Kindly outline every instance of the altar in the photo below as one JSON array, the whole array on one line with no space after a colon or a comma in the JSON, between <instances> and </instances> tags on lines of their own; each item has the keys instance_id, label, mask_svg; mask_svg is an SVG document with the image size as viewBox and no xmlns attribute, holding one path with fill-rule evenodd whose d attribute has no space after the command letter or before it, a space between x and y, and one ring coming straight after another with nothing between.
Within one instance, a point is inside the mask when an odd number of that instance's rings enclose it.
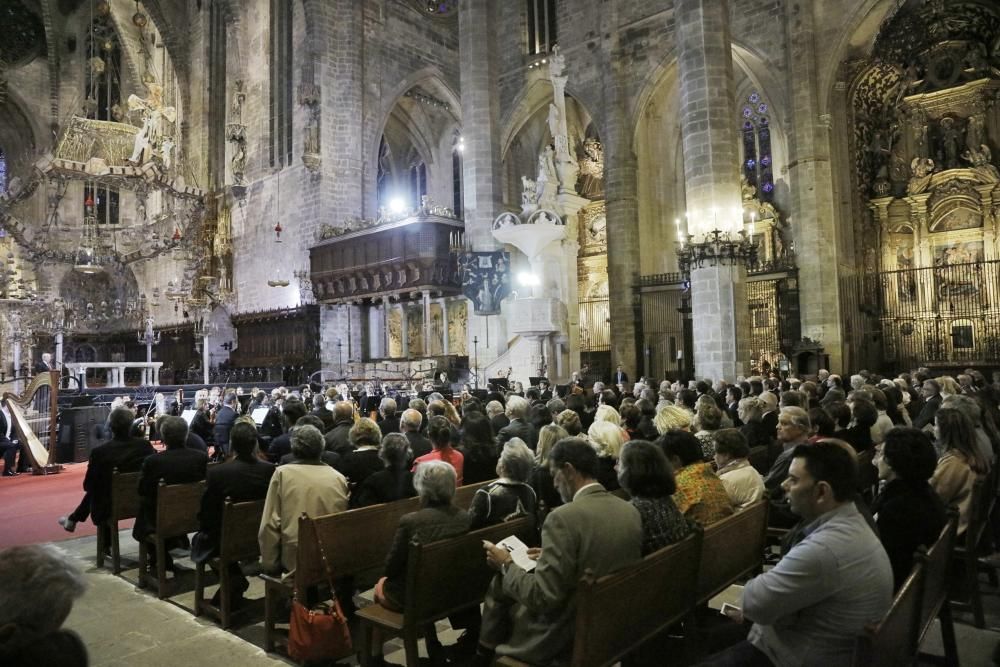
<instances>
[{"instance_id":1,"label":"altar","mask_svg":"<svg viewBox=\"0 0 1000 667\"><path fill-rule=\"evenodd\" d=\"M69 363L65 364L71 374L79 380L79 389L87 389L86 372L91 369L99 370L103 369L107 371L107 387L112 388L124 387L125 369L137 368L141 370L141 378L140 385L145 386L159 386L159 372L164 362L89 362L85 363Z\"/></svg>"}]
</instances>

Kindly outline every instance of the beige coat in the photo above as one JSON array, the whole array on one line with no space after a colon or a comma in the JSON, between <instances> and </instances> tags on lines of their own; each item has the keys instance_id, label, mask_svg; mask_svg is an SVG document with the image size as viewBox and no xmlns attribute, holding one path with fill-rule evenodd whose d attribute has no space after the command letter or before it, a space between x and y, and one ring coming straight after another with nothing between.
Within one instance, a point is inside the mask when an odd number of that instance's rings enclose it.
<instances>
[{"instance_id":1,"label":"beige coat","mask_svg":"<svg viewBox=\"0 0 1000 667\"><path fill-rule=\"evenodd\" d=\"M959 513L958 534L964 533L968 526L973 485L979 476L972 470L962 454L951 450L941 457L930 481L931 485L942 500L945 506L957 506Z\"/></svg>"},{"instance_id":2,"label":"beige coat","mask_svg":"<svg viewBox=\"0 0 1000 667\"><path fill-rule=\"evenodd\" d=\"M316 517L346 511L348 503L348 486L346 478L339 472L326 464L289 463L278 467L271 479L266 498L259 534L262 568L270 571L280 565L286 579L294 573L296 563L299 517L304 513L311 517Z\"/></svg>"},{"instance_id":3,"label":"beige coat","mask_svg":"<svg viewBox=\"0 0 1000 667\"><path fill-rule=\"evenodd\" d=\"M722 482L731 501L737 510L745 508L762 498L765 490L763 478L757 470L751 465L747 459L738 459L729 463L716 473Z\"/></svg>"}]
</instances>

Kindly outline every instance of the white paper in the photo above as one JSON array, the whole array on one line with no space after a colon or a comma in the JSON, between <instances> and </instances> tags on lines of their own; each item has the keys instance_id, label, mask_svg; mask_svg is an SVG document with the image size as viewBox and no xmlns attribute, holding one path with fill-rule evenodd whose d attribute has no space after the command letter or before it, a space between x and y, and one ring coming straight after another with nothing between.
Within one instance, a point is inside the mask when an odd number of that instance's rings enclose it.
<instances>
[{"instance_id":1,"label":"white paper","mask_svg":"<svg viewBox=\"0 0 1000 667\"><path fill-rule=\"evenodd\" d=\"M511 555L514 563L526 571L531 571L536 568L537 562L528 556L528 547L517 537L512 535L497 543L496 546L506 549Z\"/></svg>"}]
</instances>

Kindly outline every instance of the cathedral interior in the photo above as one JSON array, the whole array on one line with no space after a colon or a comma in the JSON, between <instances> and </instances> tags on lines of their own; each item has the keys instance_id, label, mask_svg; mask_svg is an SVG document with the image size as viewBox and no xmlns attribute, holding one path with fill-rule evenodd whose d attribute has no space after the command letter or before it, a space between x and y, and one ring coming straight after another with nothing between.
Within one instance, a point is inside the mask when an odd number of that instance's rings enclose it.
<instances>
[{"instance_id":1,"label":"cathedral interior","mask_svg":"<svg viewBox=\"0 0 1000 667\"><path fill-rule=\"evenodd\" d=\"M105 377L101 362L157 362L158 382L304 382L308 376L408 382L440 373L478 386L495 377L565 381L581 367L603 374L619 364L636 376L733 378L775 370L804 375L830 370L993 369L1000 361L1000 6L992 0L518 0L6 0L0 7L5 36L0 43L0 366L8 380L48 353L92 382L150 383L144 368Z\"/></svg>"}]
</instances>

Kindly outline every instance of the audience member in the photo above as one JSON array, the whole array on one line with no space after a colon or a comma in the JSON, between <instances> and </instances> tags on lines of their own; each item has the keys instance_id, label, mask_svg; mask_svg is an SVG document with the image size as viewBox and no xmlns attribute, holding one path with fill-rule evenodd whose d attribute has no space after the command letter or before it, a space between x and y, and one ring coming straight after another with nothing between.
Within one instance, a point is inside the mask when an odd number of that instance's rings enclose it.
<instances>
[{"instance_id":1,"label":"audience member","mask_svg":"<svg viewBox=\"0 0 1000 667\"><path fill-rule=\"evenodd\" d=\"M488 564L501 572L485 601L479 649L484 655L492 652L534 664L547 664L568 658L572 647L575 618L574 592L581 576L588 570L596 576L608 574L638 561L641 555L642 525L638 510L608 492L596 481L597 453L590 444L578 438L568 438L558 442L550 453L548 464L556 486L565 504L553 510L543 524L537 567L530 573L515 565L508 550L489 544L485 546Z\"/></svg>"},{"instance_id":2,"label":"audience member","mask_svg":"<svg viewBox=\"0 0 1000 667\"><path fill-rule=\"evenodd\" d=\"M431 452L415 459L413 469L415 473L421 464L428 461L440 460L450 464L455 469L458 487L463 485L464 458L462 453L452 447L452 434L451 425L445 417L436 416L431 418L427 430L427 435L433 447Z\"/></svg>"},{"instance_id":3,"label":"audience member","mask_svg":"<svg viewBox=\"0 0 1000 667\"><path fill-rule=\"evenodd\" d=\"M642 554L646 555L683 539L691 532L694 522L683 515L671 498L676 489L673 471L662 450L654 444L643 440L632 440L624 444L619 460L617 473L620 485L630 496L630 502L640 513L642 528Z\"/></svg>"},{"instance_id":4,"label":"audience member","mask_svg":"<svg viewBox=\"0 0 1000 667\"><path fill-rule=\"evenodd\" d=\"M537 431L527 420L527 414L530 406L527 400L521 397L512 395L508 397L506 407L506 415L510 420L508 425L504 427L497 433L496 440L497 447L501 448L510 438L518 437L533 450L537 442Z\"/></svg>"},{"instance_id":5,"label":"audience member","mask_svg":"<svg viewBox=\"0 0 1000 667\"><path fill-rule=\"evenodd\" d=\"M323 434L312 425L294 427L291 432L291 447L296 461L277 468L270 481L258 537L260 545L262 571L274 573L284 572L284 580L290 580L295 570L298 539L298 519L303 514L314 517L345 511L348 503L348 486L346 478L338 471L322 462L321 457L325 445Z\"/></svg>"},{"instance_id":6,"label":"audience member","mask_svg":"<svg viewBox=\"0 0 1000 667\"><path fill-rule=\"evenodd\" d=\"M301 418L305 417L307 413L306 405L300 400L295 397L291 397L283 402L281 410L289 430L272 439L268 445L267 454L269 460L274 463L279 463L283 457L291 452L290 429L297 425Z\"/></svg>"},{"instance_id":7,"label":"audience member","mask_svg":"<svg viewBox=\"0 0 1000 667\"><path fill-rule=\"evenodd\" d=\"M743 424L740 428L745 437L750 448L761 446L770 447L776 434L768 432L767 427L763 424L762 417L765 405L757 396L749 396L740 400L738 406L738 418Z\"/></svg>"},{"instance_id":8,"label":"audience member","mask_svg":"<svg viewBox=\"0 0 1000 667\"><path fill-rule=\"evenodd\" d=\"M530 481L539 502L539 519L543 518L547 512L562 504L561 498L554 485L553 479L548 466L548 458L552 449L557 442L572 435L564 428L556 424L552 424L542 428L540 432L535 454L535 465ZM568 410L563 413L573 415L574 424L579 424L579 419L574 412Z\"/></svg>"},{"instance_id":9,"label":"audience member","mask_svg":"<svg viewBox=\"0 0 1000 667\"><path fill-rule=\"evenodd\" d=\"M682 431L670 431L660 439L659 444L675 472L676 490L674 494L674 502L680 511L703 526L708 526L732 514L733 506L722 483L713 471L710 463L704 462L700 442L693 434Z\"/></svg>"},{"instance_id":10,"label":"audience member","mask_svg":"<svg viewBox=\"0 0 1000 667\"><path fill-rule=\"evenodd\" d=\"M382 470L383 464L379 456L379 448L382 438L382 434L377 424L369 418L360 418L349 431L349 442L354 449L342 456L338 469L347 479L350 486L353 490L370 475Z\"/></svg>"},{"instance_id":11,"label":"audience member","mask_svg":"<svg viewBox=\"0 0 1000 667\"><path fill-rule=\"evenodd\" d=\"M750 580L744 587L740 609L728 614L740 624L745 619L754 623L746 640L710 658L705 665L851 665L855 641L867 625L880 619L892 603L892 571L887 554L853 501L857 482L857 467L851 452L836 443L823 441L794 448L788 476L783 484L793 512L808 523L799 540L773 569Z\"/></svg>"},{"instance_id":12,"label":"audience member","mask_svg":"<svg viewBox=\"0 0 1000 667\"><path fill-rule=\"evenodd\" d=\"M70 630L60 629L72 610L73 602L83 594L86 586L83 574L76 563L49 545L12 546L0 551L0 664L10 667L86 667L88 660L86 648L79 636Z\"/></svg>"},{"instance_id":13,"label":"audience member","mask_svg":"<svg viewBox=\"0 0 1000 667\"><path fill-rule=\"evenodd\" d=\"M379 420L378 424L381 432L383 435L400 432L400 416L397 412L397 403L392 397L384 397L380 402L378 410L379 416Z\"/></svg>"},{"instance_id":14,"label":"audience member","mask_svg":"<svg viewBox=\"0 0 1000 667\"><path fill-rule=\"evenodd\" d=\"M352 401L342 400L335 403L333 408L334 420L334 427L324 435L326 450L335 452L342 458L353 449L350 443L349 433L354 424L354 407Z\"/></svg>"},{"instance_id":15,"label":"audience member","mask_svg":"<svg viewBox=\"0 0 1000 667\"><path fill-rule=\"evenodd\" d=\"M495 469L497 479L477 491L472 500L469 511L472 530L524 516L534 517L537 509L537 496L533 488L528 484L534 465L534 454L519 438L512 438L504 446Z\"/></svg>"},{"instance_id":16,"label":"audience member","mask_svg":"<svg viewBox=\"0 0 1000 667\"><path fill-rule=\"evenodd\" d=\"M378 454L384 468L368 476L351 494L349 506L355 508L384 503L414 496L416 492L413 486L413 474L409 469L412 456L408 441L405 436L399 433L390 433L383 438Z\"/></svg>"},{"instance_id":17,"label":"audience member","mask_svg":"<svg viewBox=\"0 0 1000 667\"><path fill-rule=\"evenodd\" d=\"M678 430L686 431L690 429L692 418L692 414L683 407L676 405L667 405L658 409L657 413L654 419L654 425L656 429L661 436L669 431Z\"/></svg>"},{"instance_id":18,"label":"audience member","mask_svg":"<svg viewBox=\"0 0 1000 667\"><path fill-rule=\"evenodd\" d=\"M957 506L959 513L958 534L963 534L968 526L973 486L977 479L988 474L991 468L990 461L983 458L976 447L975 433L971 422L965 414L954 408L941 407L935 411L935 427L938 443L938 450L942 453L930 482L931 485L946 506Z\"/></svg>"},{"instance_id":19,"label":"audience member","mask_svg":"<svg viewBox=\"0 0 1000 667\"><path fill-rule=\"evenodd\" d=\"M914 552L922 545L929 548L938 538L946 522L945 506L928 482L937 467L937 456L929 437L919 429L900 427L888 431L883 445L877 447L873 463L877 467L879 479L886 483L871 505L880 539L889 557L894 577L894 590L898 590L912 569Z\"/></svg>"},{"instance_id":20,"label":"audience member","mask_svg":"<svg viewBox=\"0 0 1000 667\"><path fill-rule=\"evenodd\" d=\"M723 413L713 402L710 404L701 406L697 409L695 421L699 429L694 434L701 444L703 455L706 460L712 459L715 452L715 434L722 426Z\"/></svg>"},{"instance_id":21,"label":"audience member","mask_svg":"<svg viewBox=\"0 0 1000 667\"><path fill-rule=\"evenodd\" d=\"M328 409L326 396L322 392L314 395L312 400L313 408L310 413L320 419L323 425L321 432L326 433L330 431L335 426L335 418L333 412Z\"/></svg>"},{"instance_id":22,"label":"audience member","mask_svg":"<svg viewBox=\"0 0 1000 667\"><path fill-rule=\"evenodd\" d=\"M407 409L402 413L400 422L401 430L409 442L413 458L419 458L431 452L432 446L430 442L422 432L422 426L423 418L420 412L415 409Z\"/></svg>"},{"instance_id":23,"label":"audience member","mask_svg":"<svg viewBox=\"0 0 1000 667\"><path fill-rule=\"evenodd\" d=\"M482 413L473 412L466 415L463 424L461 443L458 449L464 457L463 478L465 484L473 484L494 479L498 457L495 447L495 438L489 419Z\"/></svg>"},{"instance_id":24,"label":"audience member","mask_svg":"<svg viewBox=\"0 0 1000 667\"><path fill-rule=\"evenodd\" d=\"M746 508L763 497L765 490L763 477L750 463L748 458L750 450L745 437L739 429L731 428L717 431L715 435L715 453L714 458L717 468L717 475L720 479L731 502L737 510Z\"/></svg>"}]
</instances>

